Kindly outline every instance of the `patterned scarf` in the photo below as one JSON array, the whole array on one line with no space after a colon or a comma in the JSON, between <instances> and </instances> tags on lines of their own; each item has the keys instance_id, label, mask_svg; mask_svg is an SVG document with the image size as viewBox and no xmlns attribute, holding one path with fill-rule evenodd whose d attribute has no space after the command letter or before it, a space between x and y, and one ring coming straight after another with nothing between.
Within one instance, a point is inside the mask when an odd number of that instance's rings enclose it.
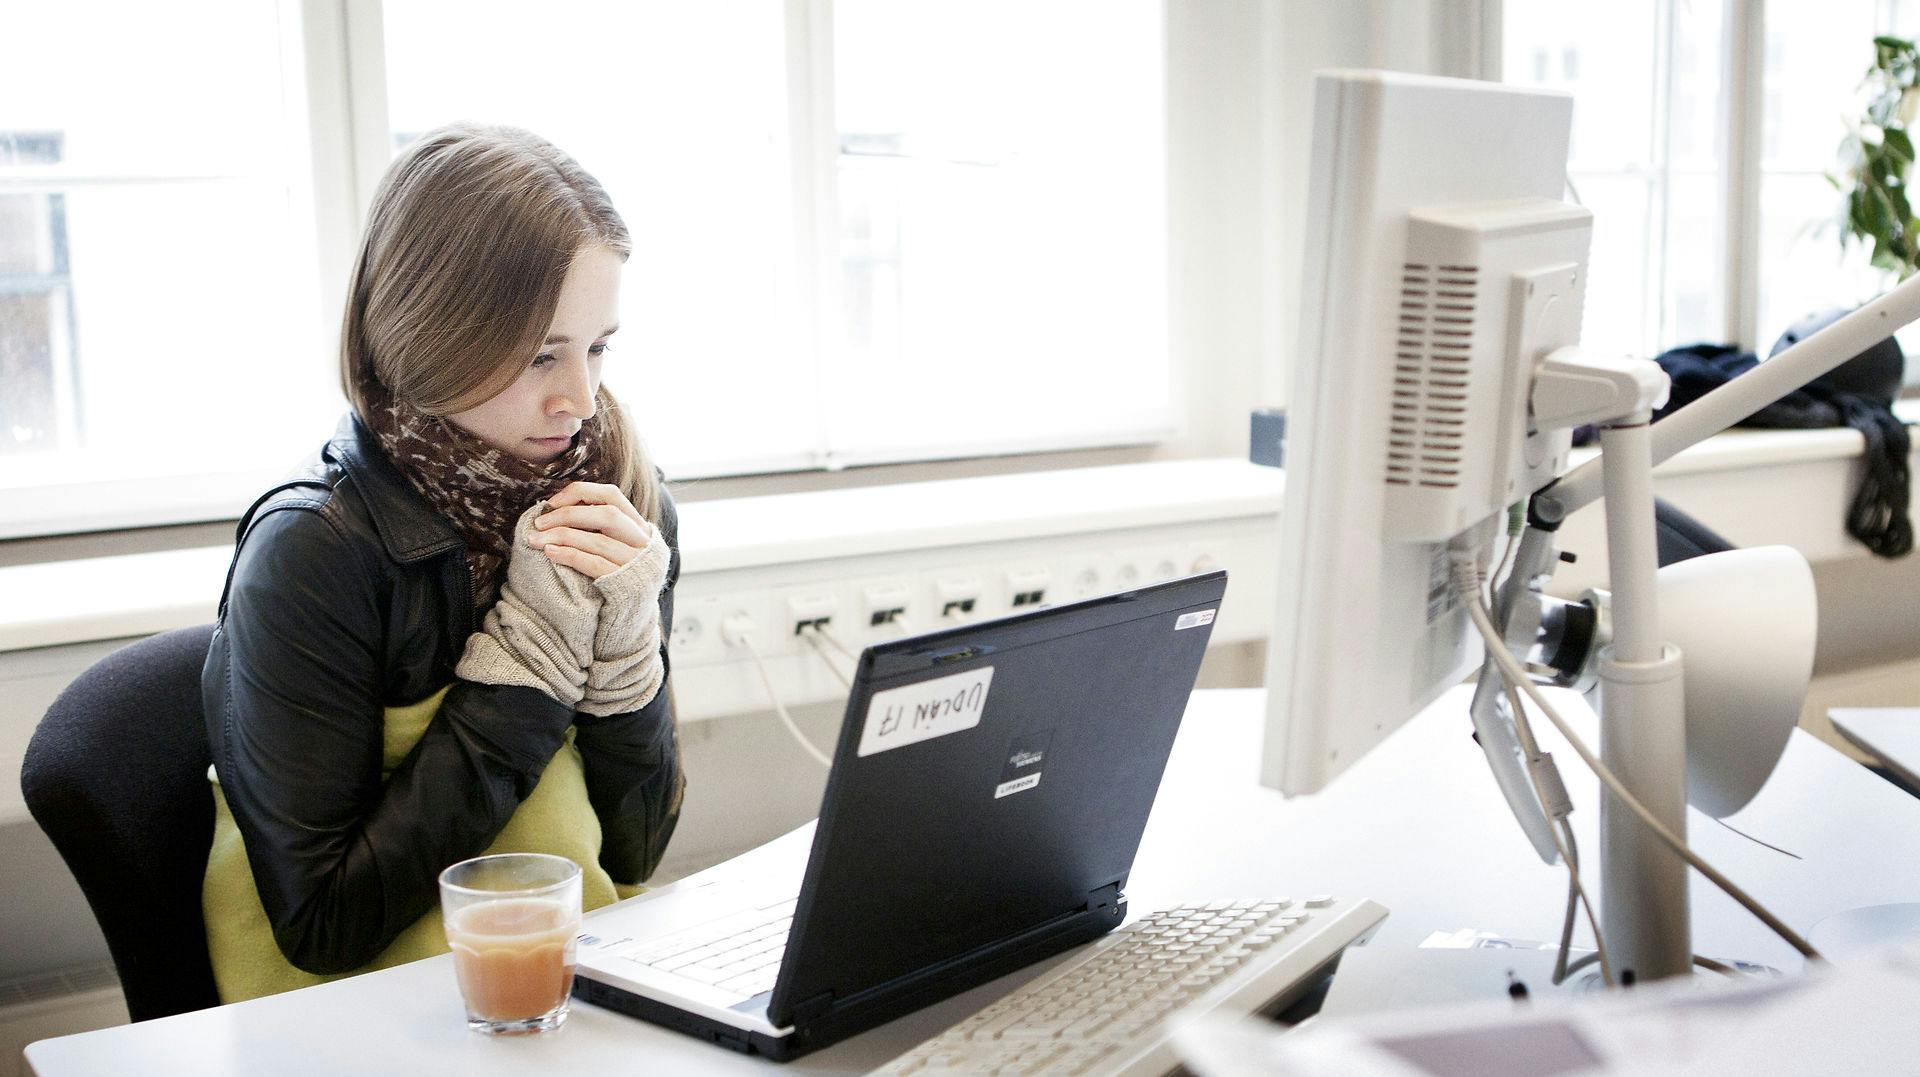
<instances>
[{"instance_id":1,"label":"patterned scarf","mask_svg":"<svg viewBox=\"0 0 1920 1077\"><path fill-rule=\"evenodd\" d=\"M532 464L489 444L443 417L429 416L393 398L381 388L371 386L366 390L370 414L363 416L391 461L420 495L465 539L476 610L491 605L507 559L511 556L512 531L518 518L534 503L553 494L572 481L614 482L611 466L600 451L604 428L599 415L585 423L568 451L547 464Z\"/></svg>"}]
</instances>

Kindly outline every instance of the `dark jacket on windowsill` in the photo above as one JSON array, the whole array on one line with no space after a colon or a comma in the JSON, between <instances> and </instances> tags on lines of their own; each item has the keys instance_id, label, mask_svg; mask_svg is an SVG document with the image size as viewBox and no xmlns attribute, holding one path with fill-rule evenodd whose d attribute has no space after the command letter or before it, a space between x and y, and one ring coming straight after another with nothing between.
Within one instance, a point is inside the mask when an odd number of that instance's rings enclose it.
<instances>
[{"instance_id":1,"label":"dark jacket on windowsill","mask_svg":"<svg viewBox=\"0 0 1920 1077\"><path fill-rule=\"evenodd\" d=\"M511 839L564 846L542 849L580 858L589 908L628 891L656 868L676 821L684 785L667 681L641 710L605 717L575 712L538 689L462 682L453 671L477 623L464 541L411 488L360 421L349 415L315 461L258 500L244 518L202 681L220 819L244 839L244 866L232 840L225 865L219 827L207 885L208 931L224 1000L270 992L331 975L423 956L408 947L437 946L438 872ZM663 669L680 561L676 513L663 488L661 530L673 552L660 602ZM246 955L233 939L248 915L264 919L279 955ZM248 866L258 906L235 893ZM291 967L268 974L252 968L281 955Z\"/></svg>"}]
</instances>

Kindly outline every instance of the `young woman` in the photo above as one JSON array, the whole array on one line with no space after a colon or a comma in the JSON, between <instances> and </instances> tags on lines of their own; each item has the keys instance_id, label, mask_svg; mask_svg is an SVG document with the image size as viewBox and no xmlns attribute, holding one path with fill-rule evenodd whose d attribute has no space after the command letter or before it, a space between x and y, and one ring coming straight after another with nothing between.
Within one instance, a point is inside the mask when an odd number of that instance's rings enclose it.
<instances>
[{"instance_id":1,"label":"young woman","mask_svg":"<svg viewBox=\"0 0 1920 1077\"><path fill-rule=\"evenodd\" d=\"M601 381L630 235L599 184L557 148L521 130L460 125L428 133L401 154L380 184L351 283L343 332L342 381L353 408L315 462L261 498L245 516L202 683L216 788L216 834L204 894L209 947L222 999L236 1001L445 951L435 880L446 865L487 852L515 850L565 854L581 865L588 909L629 893L656 867L677 818L683 784L667 682L672 588L678 572L675 511L639 441Z\"/></svg>"}]
</instances>

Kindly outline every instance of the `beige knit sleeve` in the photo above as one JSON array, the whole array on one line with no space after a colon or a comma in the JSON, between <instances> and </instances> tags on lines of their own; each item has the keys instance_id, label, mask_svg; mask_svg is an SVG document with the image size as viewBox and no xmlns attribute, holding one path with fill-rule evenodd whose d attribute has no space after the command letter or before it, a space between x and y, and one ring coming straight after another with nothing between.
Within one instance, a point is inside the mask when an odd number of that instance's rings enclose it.
<instances>
[{"instance_id":1,"label":"beige knit sleeve","mask_svg":"<svg viewBox=\"0 0 1920 1077\"><path fill-rule=\"evenodd\" d=\"M593 640L592 659L578 711L599 716L625 713L643 708L657 693L664 678L661 651L659 597L670 565L671 549L657 528L652 531L650 543L631 561L592 583L599 595L599 619Z\"/></svg>"},{"instance_id":2,"label":"beige knit sleeve","mask_svg":"<svg viewBox=\"0 0 1920 1077\"><path fill-rule=\"evenodd\" d=\"M455 672L456 677L478 683L534 687L571 707L577 707L586 692L589 666L594 662L594 640L602 594L585 574L553 562L525 542L534 519L547 509L544 500L531 507L516 523L512 550L498 600L484 618L482 629L470 636Z\"/></svg>"}]
</instances>

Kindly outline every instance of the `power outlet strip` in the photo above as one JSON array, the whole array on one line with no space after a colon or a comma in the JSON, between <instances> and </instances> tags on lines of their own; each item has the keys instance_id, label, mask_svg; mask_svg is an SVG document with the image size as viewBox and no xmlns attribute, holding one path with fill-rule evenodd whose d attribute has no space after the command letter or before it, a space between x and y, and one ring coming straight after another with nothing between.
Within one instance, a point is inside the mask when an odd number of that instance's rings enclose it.
<instances>
[{"instance_id":1,"label":"power outlet strip","mask_svg":"<svg viewBox=\"0 0 1920 1077\"><path fill-rule=\"evenodd\" d=\"M852 663L823 638L818 647L804 635L816 626L855 656L868 645L952 624L962 624L1139 587L1217 568L1229 571L1228 590L1210 640L1214 646L1265 638L1271 621L1277 565L1277 515L1269 515L819 560L684 575L678 587L672 651L676 698L682 722L771 710L771 700L753 668L749 647L725 637L744 635L767 668L774 687L788 706L844 700Z\"/></svg>"}]
</instances>

